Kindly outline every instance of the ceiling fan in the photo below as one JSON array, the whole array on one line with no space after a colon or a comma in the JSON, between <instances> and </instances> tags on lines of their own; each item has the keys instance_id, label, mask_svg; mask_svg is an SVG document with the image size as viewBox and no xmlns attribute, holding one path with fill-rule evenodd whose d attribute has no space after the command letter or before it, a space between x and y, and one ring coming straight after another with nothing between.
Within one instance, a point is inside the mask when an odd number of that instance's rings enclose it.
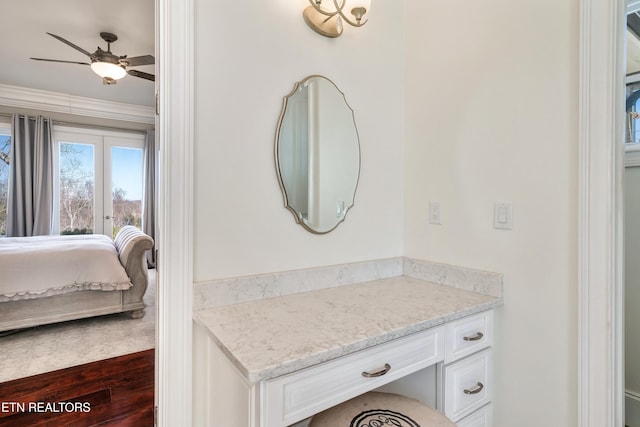
<instances>
[{"instance_id":1,"label":"ceiling fan","mask_svg":"<svg viewBox=\"0 0 640 427\"><path fill-rule=\"evenodd\" d=\"M101 32L100 36L107 44L107 49L106 51L98 47L96 51L91 53L61 37L47 32L47 34L68 45L89 57L91 63L83 62L49 59L39 58L30 58L34 60L85 65L89 65L94 72L103 78L103 84L108 85L116 84L117 80L128 74L129 75L152 81L155 81L155 75L133 69L128 68L131 67L154 64L155 60L154 56L150 55L146 55L128 58L127 55L120 56L114 55L111 51L111 43L115 42L118 38L115 34L107 32Z\"/></svg>"}]
</instances>

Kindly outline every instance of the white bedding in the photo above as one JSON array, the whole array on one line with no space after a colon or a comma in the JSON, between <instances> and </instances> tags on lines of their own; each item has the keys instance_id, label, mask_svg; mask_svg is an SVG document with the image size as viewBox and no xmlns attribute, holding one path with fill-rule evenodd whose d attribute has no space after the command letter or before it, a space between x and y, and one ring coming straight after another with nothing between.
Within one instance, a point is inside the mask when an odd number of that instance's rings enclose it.
<instances>
[{"instance_id":1,"label":"white bedding","mask_svg":"<svg viewBox=\"0 0 640 427\"><path fill-rule=\"evenodd\" d=\"M75 235L73 236L43 236L8 238L0 238L0 302L5 301L36 298L81 290L99 290L108 291L129 289L132 284L119 260L113 241L105 235Z\"/></svg>"}]
</instances>

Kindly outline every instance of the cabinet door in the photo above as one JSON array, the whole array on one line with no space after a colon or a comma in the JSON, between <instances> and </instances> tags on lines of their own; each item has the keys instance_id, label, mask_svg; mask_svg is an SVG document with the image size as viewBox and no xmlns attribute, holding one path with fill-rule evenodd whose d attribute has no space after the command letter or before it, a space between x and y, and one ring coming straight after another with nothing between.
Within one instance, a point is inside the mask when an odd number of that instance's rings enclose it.
<instances>
[{"instance_id":1,"label":"cabinet door","mask_svg":"<svg viewBox=\"0 0 640 427\"><path fill-rule=\"evenodd\" d=\"M452 364L444 366L442 374L444 387L443 412L455 422L492 401L492 349L487 349Z\"/></svg>"},{"instance_id":2,"label":"cabinet door","mask_svg":"<svg viewBox=\"0 0 640 427\"><path fill-rule=\"evenodd\" d=\"M459 427L493 427L493 404L489 404L474 412L458 422L457 425Z\"/></svg>"}]
</instances>

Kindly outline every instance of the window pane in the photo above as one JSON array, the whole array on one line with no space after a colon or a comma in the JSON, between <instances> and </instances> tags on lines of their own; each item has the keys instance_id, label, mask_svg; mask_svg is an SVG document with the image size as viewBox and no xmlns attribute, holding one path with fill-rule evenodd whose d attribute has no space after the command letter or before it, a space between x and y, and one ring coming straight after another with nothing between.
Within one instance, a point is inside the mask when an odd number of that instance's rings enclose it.
<instances>
[{"instance_id":1,"label":"window pane","mask_svg":"<svg viewBox=\"0 0 640 427\"><path fill-rule=\"evenodd\" d=\"M634 119L632 125L629 131L631 135L628 141L632 143L636 143L640 142L640 126L638 126L638 121L637 114L633 117ZM635 103L632 111L636 113L640 112L640 98Z\"/></svg>"},{"instance_id":2,"label":"window pane","mask_svg":"<svg viewBox=\"0 0 640 427\"><path fill-rule=\"evenodd\" d=\"M143 160L143 150L137 148L113 147L111 155L112 169L112 190L113 224L113 238L121 228L126 225L132 225L140 229L142 225Z\"/></svg>"},{"instance_id":3,"label":"window pane","mask_svg":"<svg viewBox=\"0 0 640 427\"><path fill-rule=\"evenodd\" d=\"M636 83L627 84L626 89L626 111L627 113L625 134L625 143L635 144L640 143L640 128L639 124L640 112L640 83L636 82Z\"/></svg>"},{"instance_id":4,"label":"window pane","mask_svg":"<svg viewBox=\"0 0 640 427\"><path fill-rule=\"evenodd\" d=\"M93 234L95 229L94 218L95 171L94 162L94 146L87 144L61 142L59 155L60 163L60 234Z\"/></svg>"},{"instance_id":5,"label":"window pane","mask_svg":"<svg viewBox=\"0 0 640 427\"><path fill-rule=\"evenodd\" d=\"M9 169L10 142L11 140L9 135L5 134L0 134L0 236L6 236L7 199L8 191Z\"/></svg>"}]
</instances>

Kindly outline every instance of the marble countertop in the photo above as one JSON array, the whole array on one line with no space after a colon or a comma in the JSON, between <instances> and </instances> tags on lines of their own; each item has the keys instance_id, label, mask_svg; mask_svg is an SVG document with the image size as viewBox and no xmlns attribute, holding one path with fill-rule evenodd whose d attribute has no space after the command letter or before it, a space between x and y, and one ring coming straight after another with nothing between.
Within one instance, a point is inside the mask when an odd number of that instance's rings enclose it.
<instances>
[{"instance_id":1,"label":"marble countertop","mask_svg":"<svg viewBox=\"0 0 640 427\"><path fill-rule=\"evenodd\" d=\"M291 295L205 309L196 312L195 319L250 382L270 379L388 341L440 325L446 322L495 307L502 304L501 298L468 291L404 276L390 278Z\"/></svg>"}]
</instances>

